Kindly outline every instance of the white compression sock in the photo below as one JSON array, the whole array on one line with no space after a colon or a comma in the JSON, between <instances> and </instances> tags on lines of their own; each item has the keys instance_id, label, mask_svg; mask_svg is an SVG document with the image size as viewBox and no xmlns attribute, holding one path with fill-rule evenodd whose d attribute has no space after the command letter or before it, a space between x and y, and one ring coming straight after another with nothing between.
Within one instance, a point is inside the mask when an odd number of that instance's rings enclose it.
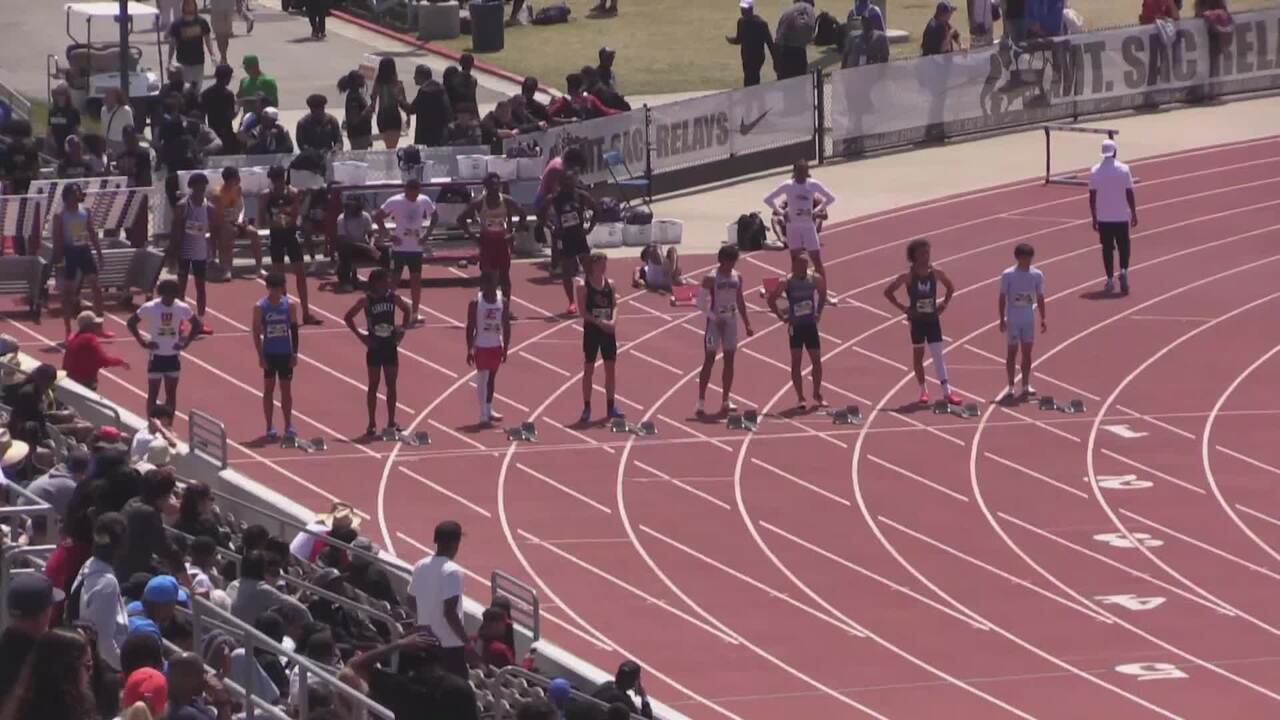
<instances>
[{"instance_id":1,"label":"white compression sock","mask_svg":"<svg viewBox=\"0 0 1280 720\"><path fill-rule=\"evenodd\" d=\"M482 408L486 405L487 399L490 371L486 370L478 370L476 374L476 380L477 398Z\"/></svg>"},{"instance_id":2,"label":"white compression sock","mask_svg":"<svg viewBox=\"0 0 1280 720\"><path fill-rule=\"evenodd\" d=\"M928 343L928 349L934 364L936 374L942 386L944 393L949 392L948 376L943 353L943 343Z\"/></svg>"}]
</instances>

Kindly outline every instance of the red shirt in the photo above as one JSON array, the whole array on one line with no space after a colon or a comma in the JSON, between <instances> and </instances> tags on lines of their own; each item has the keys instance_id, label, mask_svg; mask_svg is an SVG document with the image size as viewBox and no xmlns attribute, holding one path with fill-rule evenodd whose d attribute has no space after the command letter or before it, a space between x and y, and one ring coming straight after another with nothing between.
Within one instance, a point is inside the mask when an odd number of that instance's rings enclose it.
<instances>
[{"instance_id":1,"label":"red shirt","mask_svg":"<svg viewBox=\"0 0 1280 720\"><path fill-rule=\"evenodd\" d=\"M90 388L96 387L99 371L105 368L120 366L126 362L122 359L112 356L106 353L98 336L92 332L80 332L73 336L65 345L63 368L71 379Z\"/></svg>"},{"instance_id":2,"label":"red shirt","mask_svg":"<svg viewBox=\"0 0 1280 720\"><path fill-rule=\"evenodd\" d=\"M70 590L71 581L76 577L81 568L91 555L92 547L90 543L76 543L64 538L51 554L45 568L45 575L53 586L66 592ZM63 618L63 603L59 603L55 606L51 624L57 626Z\"/></svg>"},{"instance_id":3,"label":"red shirt","mask_svg":"<svg viewBox=\"0 0 1280 720\"><path fill-rule=\"evenodd\" d=\"M481 659L489 666L499 669L515 664L514 652L505 642L498 640L485 641L477 636L473 636L472 643L480 646Z\"/></svg>"}]
</instances>

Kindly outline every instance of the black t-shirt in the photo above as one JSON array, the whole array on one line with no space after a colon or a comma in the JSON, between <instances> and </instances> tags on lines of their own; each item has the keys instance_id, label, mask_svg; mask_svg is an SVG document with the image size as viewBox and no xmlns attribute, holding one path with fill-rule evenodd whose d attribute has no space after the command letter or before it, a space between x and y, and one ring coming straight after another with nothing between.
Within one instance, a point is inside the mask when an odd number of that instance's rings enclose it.
<instances>
[{"instance_id":1,"label":"black t-shirt","mask_svg":"<svg viewBox=\"0 0 1280 720\"><path fill-rule=\"evenodd\" d=\"M81 115L74 107L50 107L48 114L48 127L50 136L56 144L57 152L61 154L65 144L66 138L75 133L81 124Z\"/></svg>"},{"instance_id":2,"label":"black t-shirt","mask_svg":"<svg viewBox=\"0 0 1280 720\"><path fill-rule=\"evenodd\" d=\"M370 698L393 712L397 720L419 720L423 718L434 720L478 720L474 691L466 681L447 673L439 673L423 678L415 678L397 674L381 668L374 668L368 677Z\"/></svg>"},{"instance_id":3,"label":"black t-shirt","mask_svg":"<svg viewBox=\"0 0 1280 720\"><path fill-rule=\"evenodd\" d=\"M346 128L348 137L358 139L367 138L372 135L372 116L363 115L369 106L368 100L359 91L351 91L346 94L345 103Z\"/></svg>"},{"instance_id":4,"label":"black t-shirt","mask_svg":"<svg viewBox=\"0 0 1280 720\"><path fill-rule=\"evenodd\" d=\"M38 175L40 164L38 150L34 141L29 138L22 138L10 144L4 159L3 167L5 175L11 183L10 193L15 194L25 194L29 188L31 181Z\"/></svg>"},{"instance_id":5,"label":"black t-shirt","mask_svg":"<svg viewBox=\"0 0 1280 720\"><path fill-rule=\"evenodd\" d=\"M216 84L205 89L200 96L200 103L205 115L207 124L225 141L225 135L234 134L233 127L233 121L237 114L235 93L228 88Z\"/></svg>"},{"instance_id":6,"label":"black t-shirt","mask_svg":"<svg viewBox=\"0 0 1280 720\"><path fill-rule=\"evenodd\" d=\"M937 18L932 18L927 24L922 35L922 41L921 46L923 55L927 55L942 54L947 36L947 24L939 21Z\"/></svg>"},{"instance_id":7,"label":"black t-shirt","mask_svg":"<svg viewBox=\"0 0 1280 720\"><path fill-rule=\"evenodd\" d=\"M184 17L175 21L170 25L169 34L176 47L176 57L178 62L184 66L205 65L204 38L211 33L210 24L203 18L198 16L190 19Z\"/></svg>"},{"instance_id":8,"label":"black t-shirt","mask_svg":"<svg viewBox=\"0 0 1280 720\"><path fill-rule=\"evenodd\" d=\"M560 192L553 198L553 210L556 214L555 225L559 231L561 238L586 242L584 209L576 191L570 192Z\"/></svg>"},{"instance_id":9,"label":"black t-shirt","mask_svg":"<svg viewBox=\"0 0 1280 720\"><path fill-rule=\"evenodd\" d=\"M6 698L10 696L26 661L34 646L36 639L25 633L9 627L0 633L0 698Z\"/></svg>"},{"instance_id":10,"label":"black t-shirt","mask_svg":"<svg viewBox=\"0 0 1280 720\"><path fill-rule=\"evenodd\" d=\"M129 187L150 188L153 182L152 175L153 170L151 155L149 151L139 148L132 151L127 150L120 153L116 159L116 169L119 174L129 179Z\"/></svg>"},{"instance_id":11,"label":"black t-shirt","mask_svg":"<svg viewBox=\"0 0 1280 720\"><path fill-rule=\"evenodd\" d=\"M298 150L313 150L328 151L342 148L340 125L336 118L326 113L319 117L309 114L300 119L296 127L295 140Z\"/></svg>"}]
</instances>

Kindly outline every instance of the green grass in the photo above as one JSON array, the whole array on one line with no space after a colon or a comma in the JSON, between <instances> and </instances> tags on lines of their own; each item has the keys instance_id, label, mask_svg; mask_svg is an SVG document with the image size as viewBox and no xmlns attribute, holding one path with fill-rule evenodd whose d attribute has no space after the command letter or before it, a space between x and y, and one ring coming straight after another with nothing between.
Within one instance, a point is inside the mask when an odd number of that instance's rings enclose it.
<instances>
[{"instance_id":1,"label":"green grass","mask_svg":"<svg viewBox=\"0 0 1280 720\"><path fill-rule=\"evenodd\" d=\"M504 51L480 56L481 60L521 75L534 74L545 84L562 89L565 75L587 64L596 64L596 51L605 44L618 50L617 67L624 93L632 95L724 89L741 85L741 67L737 48L726 43L723 36L733 34L738 13L736 4L725 0L619 0L620 14L612 19L587 19L586 12L596 0L567 0L573 11L570 23L555 26L506 28ZM918 55L919 34L936 6L936 0L889 0L889 26L910 31L913 40L893 47L894 56ZM1071 0L1071 5L1083 15L1089 29L1135 24L1140 3L1136 0ZM777 18L790 3L786 0L756 0L757 11L775 30ZM853 0L818 0L817 9L831 12L842 22ZM1273 6L1274 0L1232 0L1233 11ZM438 43L457 51L469 50L470 36ZM958 2L956 25L966 31L965 2ZM820 48L810 48L810 61L817 59ZM765 67L765 78L771 78L771 68Z\"/></svg>"}]
</instances>

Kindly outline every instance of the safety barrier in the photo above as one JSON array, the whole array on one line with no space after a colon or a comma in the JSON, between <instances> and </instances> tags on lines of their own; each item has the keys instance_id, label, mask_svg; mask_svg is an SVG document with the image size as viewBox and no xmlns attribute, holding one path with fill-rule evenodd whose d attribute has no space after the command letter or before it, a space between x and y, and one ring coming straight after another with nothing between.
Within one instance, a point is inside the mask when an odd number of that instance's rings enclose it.
<instances>
[{"instance_id":1,"label":"safety barrier","mask_svg":"<svg viewBox=\"0 0 1280 720\"><path fill-rule=\"evenodd\" d=\"M188 424L188 443L192 451L201 454L224 469L228 466L227 455L228 440L225 428L221 422L209 415L197 410L193 410L189 413Z\"/></svg>"},{"instance_id":2,"label":"safety barrier","mask_svg":"<svg viewBox=\"0 0 1280 720\"><path fill-rule=\"evenodd\" d=\"M512 621L529 631L535 643L541 636L541 616L538 596L533 588L502 571L493 570L490 577L491 598L495 600L500 597L510 600Z\"/></svg>"}]
</instances>

